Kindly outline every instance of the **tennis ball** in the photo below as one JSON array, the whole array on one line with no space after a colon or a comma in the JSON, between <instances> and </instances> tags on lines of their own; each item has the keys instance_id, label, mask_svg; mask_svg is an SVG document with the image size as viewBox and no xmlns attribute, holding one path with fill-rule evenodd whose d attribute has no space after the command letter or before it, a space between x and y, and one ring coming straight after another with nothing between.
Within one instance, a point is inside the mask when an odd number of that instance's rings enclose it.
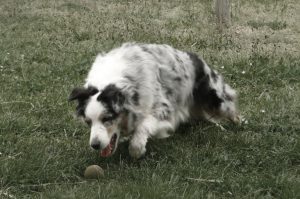
<instances>
[{"instance_id":1,"label":"tennis ball","mask_svg":"<svg viewBox=\"0 0 300 199\"><path fill-rule=\"evenodd\" d=\"M104 176L104 171L100 166L96 165L91 165L87 167L84 172L84 177L87 179L98 179Z\"/></svg>"}]
</instances>

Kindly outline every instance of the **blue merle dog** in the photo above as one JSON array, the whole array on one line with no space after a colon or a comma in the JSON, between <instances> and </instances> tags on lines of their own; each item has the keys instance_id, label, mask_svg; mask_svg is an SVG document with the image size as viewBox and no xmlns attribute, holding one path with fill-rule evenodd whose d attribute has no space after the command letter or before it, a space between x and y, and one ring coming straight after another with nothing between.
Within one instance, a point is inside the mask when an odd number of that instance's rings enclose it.
<instances>
[{"instance_id":1,"label":"blue merle dog","mask_svg":"<svg viewBox=\"0 0 300 199\"><path fill-rule=\"evenodd\" d=\"M238 122L239 116L236 106L237 97L235 90L225 83L222 76L210 67L196 54L177 50L168 45L125 43L121 47L114 49L107 53L99 54L93 64L90 70L83 87L76 88L71 92L69 100L78 100L77 113L91 128L90 141L91 147L100 151L101 156L106 157L114 153L121 138L129 138L129 152L132 157L139 158L146 152L146 143L149 138L164 138L169 136L171 131L175 130L181 122L185 122L190 118L196 119L203 118L216 123L222 119Z\"/></svg>"}]
</instances>

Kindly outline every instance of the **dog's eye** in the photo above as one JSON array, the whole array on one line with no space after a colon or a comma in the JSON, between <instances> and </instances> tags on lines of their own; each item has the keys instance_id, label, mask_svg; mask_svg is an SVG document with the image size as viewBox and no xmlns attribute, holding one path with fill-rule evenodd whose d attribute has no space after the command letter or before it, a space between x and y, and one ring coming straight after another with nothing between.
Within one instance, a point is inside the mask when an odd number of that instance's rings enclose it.
<instances>
[{"instance_id":1,"label":"dog's eye","mask_svg":"<svg viewBox=\"0 0 300 199\"><path fill-rule=\"evenodd\" d=\"M111 116L106 116L108 117L103 117L102 120L103 123L109 122L113 122L111 121L115 118Z\"/></svg>"},{"instance_id":2,"label":"dog's eye","mask_svg":"<svg viewBox=\"0 0 300 199\"><path fill-rule=\"evenodd\" d=\"M113 122L114 119L116 119L112 116L106 116L102 118L102 121L105 126L111 126Z\"/></svg>"}]
</instances>

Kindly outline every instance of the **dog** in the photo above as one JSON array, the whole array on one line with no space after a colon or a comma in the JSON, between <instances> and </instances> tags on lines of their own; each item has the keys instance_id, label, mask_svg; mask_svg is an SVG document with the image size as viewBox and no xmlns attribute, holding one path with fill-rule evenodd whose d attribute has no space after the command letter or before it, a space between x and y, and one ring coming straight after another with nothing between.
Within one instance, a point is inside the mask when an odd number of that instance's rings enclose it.
<instances>
[{"instance_id":1,"label":"dog","mask_svg":"<svg viewBox=\"0 0 300 199\"><path fill-rule=\"evenodd\" d=\"M92 65L83 87L74 88L69 97L70 101L77 100L78 104L76 108L77 116L81 118L90 126L91 130L89 143L92 148L100 151L100 155L104 157L110 156L116 151L119 141L123 138L129 139L129 154L134 158L139 158L145 155L148 138L166 138L180 123L185 122L189 119L198 119L203 118L215 123L224 119L239 123L239 116L237 108L237 95L235 90L225 83L223 77L216 71L208 66L203 59L193 53L178 50L168 45L153 44L126 43L119 47L114 49L107 53L99 54Z\"/></svg>"}]
</instances>

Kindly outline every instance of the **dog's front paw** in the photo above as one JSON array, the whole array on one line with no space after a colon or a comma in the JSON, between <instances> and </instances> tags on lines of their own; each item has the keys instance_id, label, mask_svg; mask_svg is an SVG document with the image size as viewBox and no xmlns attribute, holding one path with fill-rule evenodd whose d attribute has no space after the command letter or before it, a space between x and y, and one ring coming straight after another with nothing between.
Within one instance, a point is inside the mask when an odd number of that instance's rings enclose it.
<instances>
[{"instance_id":1,"label":"dog's front paw","mask_svg":"<svg viewBox=\"0 0 300 199\"><path fill-rule=\"evenodd\" d=\"M129 147L129 153L131 156L132 157L136 159L138 159L142 157L145 153L146 152L146 148L145 144L137 142L131 141Z\"/></svg>"}]
</instances>

